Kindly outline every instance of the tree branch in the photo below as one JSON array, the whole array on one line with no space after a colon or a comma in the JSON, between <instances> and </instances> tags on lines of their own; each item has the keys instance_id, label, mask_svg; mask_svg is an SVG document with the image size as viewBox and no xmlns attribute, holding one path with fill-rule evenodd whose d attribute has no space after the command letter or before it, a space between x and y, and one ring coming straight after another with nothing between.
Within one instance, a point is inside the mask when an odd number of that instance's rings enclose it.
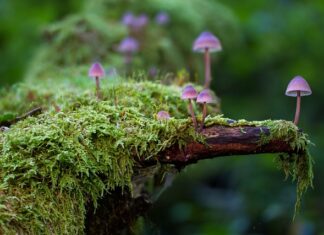
<instances>
[{"instance_id":1,"label":"tree branch","mask_svg":"<svg viewBox=\"0 0 324 235\"><path fill-rule=\"evenodd\" d=\"M288 133L287 136L277 139L275 137L266 143L261 143L261 134L268 136L270 135L270 131L268 127L257 127L251 126L233 127L216 125L204 129L201 134L205 136L205 143L192 142L187 144L182 150L177 146L173 146L160 154L159 153L158 160L160 163L173 164L180 166L184 166L190 164L195 163L200 160L224 156L269 153L291 153L296 152L290 145Z\"/></svg>"}]
</instances>

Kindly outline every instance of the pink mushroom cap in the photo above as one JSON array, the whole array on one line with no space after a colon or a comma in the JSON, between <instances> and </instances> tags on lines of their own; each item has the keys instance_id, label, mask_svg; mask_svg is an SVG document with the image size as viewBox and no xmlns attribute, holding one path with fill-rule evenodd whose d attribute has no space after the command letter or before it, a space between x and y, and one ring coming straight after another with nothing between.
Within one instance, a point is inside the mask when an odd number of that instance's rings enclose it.
<instances>
[{"instance_id":1,"label":"pink mushroom cap","mask_svg":"<svg viewBox=\"0 0 324 235\"><path fill-rule=\"evenodd\" d=\"M205 89L198 94L196 102L199 103L215 103L215 101L212 95L211 95L209 90L207 89Z\"/></svg>"},{"instance_id":2,"label":"pink mushroom cap","mask_svg":"<svg viewBox=\"0 0 324 235\"><path fill-rule=\"evenodd\" d=\"M198 94L194 87L191 85L187 85L183 90L181 97L181 99L185 100L188 99L194 99L196 98Z\"/></svg>"},{"instance_id":3,"label":"pink mushroom cap","mask_svg":"<svg viewBox=\"0 0 324 235\"><path fill-rule=\"evenodd\" d=\"M302 77L300 76L296 76L290 81L287 87L285 94L288 96L296 97L298 91L300 92L300 96L307 96L312 94L311 88L310 87L306 80Z\"/></svg>"},{"instance_id":4,"label":"pink mushroom cap","mask_svg":"<svg viewBox=\"0 0 324 235\"><path fill-rule=\"evenodd\" d=\"M105 76L105 71L101 64L97 62L93 64L92 64L91 68L90 68L88 73L89 77L95 78L96 77L101 78Z\"/></svg>"},{"instance_id":5,"label":"pink mushroom cap","mask_svg":"<svg viewBox=\"0 0 324 235\"><path fill-rule=\"evenodd\" d=\"M195 41L193 45L193 51L200 52L205 52L205 49L209 49L210 52L217 52L222 50L222 46L219 40L216 36L211 33L207 31L203 32L202 32Z\"/></svg>"},{"instance_id":6,"label":"pink mushroom cap","mask_svg":"<svg viewBox=\"0 0 324 235\"><path fill-rule=\"evenodd\" d=\"M157 119L160 120L166 120L170 119L170 114L166 111L159 111L157 114Z\"/></svg>"}]
</instances>

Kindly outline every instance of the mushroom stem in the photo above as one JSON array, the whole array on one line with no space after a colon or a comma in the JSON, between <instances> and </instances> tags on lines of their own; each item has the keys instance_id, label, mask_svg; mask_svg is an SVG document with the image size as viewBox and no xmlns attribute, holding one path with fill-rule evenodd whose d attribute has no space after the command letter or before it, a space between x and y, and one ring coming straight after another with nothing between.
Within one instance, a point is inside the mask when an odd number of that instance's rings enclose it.
<instances>
[{"instance_id":1,"label":"mushroom stem","mask_svg":"<svg viewBox=\"0 0 324 235\"><path fill-rule=\"evenodd\" d=\"M209 88L210 87L211 79L211 73L210 58L209 49L207 48L205 48L204 61L205 59L205 82L204 86L205 88Z\"/></svg>"},{"instance_id":2,"label":"mushroom stem","mask_svg":"<svg viewBox=\"0 0 324 235\"><path fill-rule=\"evenodd\" d=\"M203 114L201 124L200 130L202 131L204 126L204 121L207 114L207 105L205 101L203 104Z\"/></svg>"},{"instance_id":3,"label":"mushroom stem","mask_svg":"<svg viewBox=\"0 0 324 235\"><path fill-rule=\"evenodd\" d=\"M297 91L297 100L296 107L296 111L294 119L294 124L297 125L299 121L300 111L301 102L301 98L300 91Z\"/></svg>"},{"instance_id":4,"label":"mushroom stem","mask_svg":"<svg viewBox=\"0 0 324 235\"><path fill-rule=\"evenodd\" d=\"M99 77L95 77L96 85L96 95L99 100L100 98L100 83L99 79L101 79Z\"/></svg>"},{"instance_id":5,"label":"mushroom stem","mask_svg":"<svg viewBox=\"0 0 324 235\"><path fill-rule=\"evenodd\" d=\"M188 99L188 106L190 113L192 117L192 119L195 129L197 129L197 122L194 112L193 107L191 101L191 99Z\"/></svg>"},{"instance_id":6,"label":"mushroom stem","mask_svg":"<svg viewBox=\"0 0 324 235\"><path fill-rule=\"evenodd\" d=\"M126 52L125 55L125 64L126 74L130 74L131 72L132 66L132 62L133 58L132 57L132 53L128 52Z\"/></svg>"}]
</instances>

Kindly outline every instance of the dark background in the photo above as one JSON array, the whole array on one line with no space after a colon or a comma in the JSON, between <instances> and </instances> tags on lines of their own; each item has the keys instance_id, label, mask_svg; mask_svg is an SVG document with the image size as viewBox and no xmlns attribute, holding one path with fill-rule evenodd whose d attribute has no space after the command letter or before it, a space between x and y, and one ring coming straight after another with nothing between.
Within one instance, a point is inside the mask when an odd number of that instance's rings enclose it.
<instances>
[{"instance_id":1,"label":"dark background","mask_svg":"<svg viewBox=\"0 0 324 235\"><path fill-rule=\"evenodd\" d=\"M221 97L223 114L228 117L235 119L261 120L266 119L293 119L295 105L295 99L284 95L287 84L296 74L306 78L313 91L313 96L302 98L302 112L299 126L308 133L316 146L310 149L315 161L315 170L314 189L309 190L304 198L301 213L293 223L292 219L295 199L295 185L288 180L284 181L284 174L276 168L274 155L263 155L247 157L236 157L202 161L182 172L162 195L149 213L143 225L146 234L284 234L301 235L324 234L324 202L323 181L324 173L321 169L324 163L322 155L324 132L323 117L324 85L324 2L319 0L307 1L282 0L278 1L255 0L243 1L228 0L216 1L211 0L137 1L95 0L93 5L104 3L105 7L98 14L119 27L124 28L120 21L121 16L127 11L131 11L135 14L147 13L151 21L147 31L148 38L158 30L164 37L157 46L155 40L145 42L146 47L163 50L163 60L160 56L155 60L152 52L138 54L136 68L146 70L153 66L147 61L154 61L157 68L162 71L170 71L176 74L185 68L191 74L190 79L202 81L202 55L193 53L191 49L192 43L201 31L209 30L219 37L223 45L224 51L212 55L213 80L212 89ZM97 12L96 8L87 2L72 0L59 1L51 0L40 1L32 0L0 0L0 86L6 87L23 79L38 48L43 41L43 31L48 24L64 19L71 14L77 14L87 11ZM160 9L170 13L170 24L158 27L153 21L154 17Z\"/></svg>"}]
</instances>

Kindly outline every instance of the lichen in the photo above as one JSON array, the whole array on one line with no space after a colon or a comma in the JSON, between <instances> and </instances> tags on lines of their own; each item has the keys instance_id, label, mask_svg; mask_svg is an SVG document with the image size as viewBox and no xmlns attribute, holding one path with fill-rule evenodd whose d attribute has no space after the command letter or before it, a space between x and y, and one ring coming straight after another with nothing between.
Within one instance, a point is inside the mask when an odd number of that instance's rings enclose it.
<instances>
[{"instance_id":1,"label":"lichen","mask_svg":"<svg viewBox=\"0 0 324 235\"><path fill-rule=\"evenodd\" d=\"M6 91L2 91L3 99L0 103L1 108L6 112L20 114L35 106L44 106L44 112L36 117L29 117L11 126L9 131L0 132L1 169L0 176L0 233L9 234L23 233L28 234L83 234L84 224L87 202L95 205L103 194L111 192L116 188L132 191L132 177L134 173L134 165L138 159L153 158L160 152L173 145L183 146L190 141L203 141L202 135L195 132L187 112L187 104L179 98L180 88L172 85L166 86L156 82L127 80L120 78L103 80L102 85L103 100L97 100L94 94L94 84L89 78L77 77L69 80L58 79L54 82L46 79L40 84L28 83L20 84ZM215 125L242 126L269 126L270 134L260 138L262 142L277 138L286 139L300 154L280 159L285 172L292 175L297 182L297 210L302 194L311 183L312 176L311 159L307 149L309 142L306 134L299 132L297 127L290 122L282 120L274 121L249 122L244 120L234 121L218 115L211 108L212 116L206 118L206 126ZM162 109L168 111L172 117L169 121L156 121L155 114ZM61 111L57 112L52 103L60 107ZM33 101L28 100L29 95Z\"/></svg>"}]
</instances>

